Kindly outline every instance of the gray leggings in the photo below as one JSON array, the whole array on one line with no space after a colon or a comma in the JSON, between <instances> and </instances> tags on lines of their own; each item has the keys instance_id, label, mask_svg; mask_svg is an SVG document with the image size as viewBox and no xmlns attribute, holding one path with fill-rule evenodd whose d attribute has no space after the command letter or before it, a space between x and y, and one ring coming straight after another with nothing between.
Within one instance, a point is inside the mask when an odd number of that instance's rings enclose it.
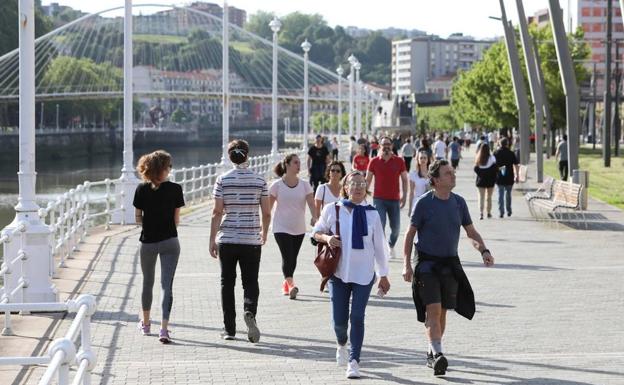
<instances>
[{"instance_id":1,"label":"gray leggings","mask_svg":"<svg viewBox=\"0 0 624 385\"><path fill-rule=\"evenodd\" d=\"M154 243L142 243L140 251L141 268L143 275L142 304L143 311L151 310L152 298L152 290L154 285L156 260L160 253L161 277L161 281L162 319L169 320L173 300L172 291L173 281L180 253L180 246L177 236L166 240Z\"/></svg>"}]
</instances>

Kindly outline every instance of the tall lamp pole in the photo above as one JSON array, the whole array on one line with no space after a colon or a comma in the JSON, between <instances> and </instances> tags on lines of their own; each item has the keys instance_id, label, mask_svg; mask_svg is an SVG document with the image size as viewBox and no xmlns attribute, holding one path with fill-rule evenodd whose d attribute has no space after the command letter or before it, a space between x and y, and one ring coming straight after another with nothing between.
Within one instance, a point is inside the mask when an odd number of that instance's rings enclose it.
<instances>
[{"instance_id":1,"label":"tall lamp pole","mask_svg":"<svg viewBox=\"0 0 624 385\"><path fill-rule=\"evenodd\" d=\"M353 130L354 108L354 88L355 72L354 65L358 62L356 57L352 54L348 57L348 61L350 65L349 82L349 137L353 137Z\"/></svg>"},{"instance_id":2,"label":"tall lamp pole","mask_svg":"<svg viewBox=\"0 0 624 385\"><path fill-rule=\"evenodd\" d=\"M229 163L229 159L227 151L229 140L230 95L229 90L229 15L227 2L224 2L223 10L222 29L222 56L223 60L222 83L222 152L221 165L224 166Z\"/></svg>"},{"instance_id":3,"label":"tall lamp pole","mask_svg":"<svg viewBox=\"0 0 624 385\"><path fill-rule=\"evenodd\" d=\"M356 103L356 137L360 138L362 131L362 94L360 76L361 63L357 62L354 66L355 70L355 81Z\"/></svg>"},{"instance_id":4,"label":"tall lamp pole","mask_svg":"<svg viewBox=\"0 0 624 385\"><path fill-rule=\"evenodd\" d=\"M278 103L277 99L278 87L278 54L277 35L281 27L281 22L275 16L269 25L273 33L273 47L272 80L272 144L271 155L274 160L278 158L277 128L278 114Z\"/></svg>"},{"instance_id":5,"label":"tall lamp pole","mask_svg":"<svg viewBox=\"0 0 624 385\"><path fill-rule=\"evenodd\" d=\"M303 130L302 149L305 150L307 149L308 140L309 120L309 83L308 72L308 56L311 45L307 39L301 44L301 47L304 52L304 94L303 117L304 122L303 125Z\"/></svg>"},{"instance_id":6,"label":"tall lamp pole","mask_svg":"<svg viewBox=\"0 0 624 385\"><path fill-rule=\"evenodd\" d=\"M338 98L337 117L338 135L339 141L341 141L342 127L342 77L344 73L342 66L339 66L336 70L336 71L338 75Z\"/></svg>"},{"instance_id":7,"label":"tall lamp pole","mask_svg":"<svg viewBox=\"0 0 624 385\"><path fill-rule=\"evenodd\" d=\"M116 186L123 194L119 200L121 205L116 208L121 210L113 213L112 222L119 224L136 224L133 206L133 202L134 192L139 182L135 174L133 164L133 47L132 43L133 33L132 6L132 0L125 0L124 29L124 64L123 119L123 165L121 171L121 177Z\"/></svg>"}]
</instances>

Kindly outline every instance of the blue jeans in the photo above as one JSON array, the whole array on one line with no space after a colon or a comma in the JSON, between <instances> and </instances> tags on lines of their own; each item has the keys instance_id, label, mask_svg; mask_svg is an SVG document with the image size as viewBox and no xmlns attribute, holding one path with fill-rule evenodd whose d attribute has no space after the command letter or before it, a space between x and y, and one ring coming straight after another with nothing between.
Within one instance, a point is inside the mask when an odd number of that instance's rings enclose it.
<instances>
[{"instance_id":1,"label":"blue jeans","mask_svg":"<svg viewBox=\"0 0 624 385\"><path fill-rule=\"evenodd\" d=\"M398 239L400 231L400 200L392 200L377 198L373 198L373 204L380 215L382 226L385 232L386 218L386 213L389 219L391 232L389 239L389 244L392 249L394 247Z\"/></svg>"},{"instance_id":2,"label":"blue jeans","mask_svg":"<svg viewBox=\"0 0 624 385\"><path fill-rule=\"evenodd\" d=\"M361 350L364 337L364 325L365 311L373 284L375 281L375 276L368 285L362 285L354 283L346 283L333 275L329 281L329 290L332 307L332 321L338 344L345 345L350 338L351 344L351 348L349 357L349 361L356 360L359 364ZM350 317L351 329L347 337L348 323ZM349 301L351 297L351 312L349 312Z\"/></svg>"},{"instance_id":3,"label":"blue jeans","mask_svg":"<svg viewBox=\"0 0 624 385\"><path fill-rule=\"evenodd\" d=\"M511 215L512 211L511 200L511 194L513 185L497 185L498 191L498 198L499 212L500 216L503 216L505 212L504 208L506 207L508 215Z\"/></svg>"}]
</instances>

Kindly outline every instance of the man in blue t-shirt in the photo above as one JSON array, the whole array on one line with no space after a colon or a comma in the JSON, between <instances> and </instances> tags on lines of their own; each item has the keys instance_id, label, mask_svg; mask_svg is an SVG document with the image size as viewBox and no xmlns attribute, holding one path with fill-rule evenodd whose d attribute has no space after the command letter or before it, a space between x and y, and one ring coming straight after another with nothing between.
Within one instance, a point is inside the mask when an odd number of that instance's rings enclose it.
<instances>
[{"instance_id":1,"label":"man in blue t-shirt","mask_svg":"<svg viewBox=\"0 0 624 385\"><path fill-rule=\"evenodd\" d=\"M427 355L427 366L433 368L435 375L444 375L449 364L443 354L441 341L446 324L446 313L448 309L455 309L459 314L471 319L474 314L474 296L458 257L458 245L461 226L472 241L474 246L481 254L485 266L493 266L494 259L473 224L464 198L450 191L456 186L455 169L445 160L437 160L429 167L428 176L433 189L420 197L414 209L411 219L411 226L406 234L404 246L404 263L403 276L406 282L412 282L413 297L420 321L425 322L426 334L429 341L429 351ZM410 262L415 234L418 234L417 249L417 265L413 270Z\"/></svg>"}]
</instances>

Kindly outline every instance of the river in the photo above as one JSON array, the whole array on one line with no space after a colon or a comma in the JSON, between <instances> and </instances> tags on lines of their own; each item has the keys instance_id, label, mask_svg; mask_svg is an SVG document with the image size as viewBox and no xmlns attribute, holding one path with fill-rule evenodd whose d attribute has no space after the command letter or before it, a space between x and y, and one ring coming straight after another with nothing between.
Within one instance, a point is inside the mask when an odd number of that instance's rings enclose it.
<instances>
[{"instance_id":1,"label":"river","mask_svg":"<svg viewBox=\"0 0 624 385\"><path fill-rule=\"evenodd\" d=\"M97 181L109 178L117 178L121 175L122 159L122 152L115 154L91 157L38 161L36 165L37 177L36 191L39 205L43 206L49 201L55 199L60 194L64 193L85 181ZM0 230L14 219L15 215L14 207L17 203L18 189L18 160L0 163ZM221 158L221 148L216 146L208 148L188 147L177 147L170 150L175 168L189 167L201 164L218 162ZM255 146L251 142L252 156L270 153L270 145L266 144ZM134 149L135 161L143 154L151 150Z\"/></svg>"}]
</instances>

